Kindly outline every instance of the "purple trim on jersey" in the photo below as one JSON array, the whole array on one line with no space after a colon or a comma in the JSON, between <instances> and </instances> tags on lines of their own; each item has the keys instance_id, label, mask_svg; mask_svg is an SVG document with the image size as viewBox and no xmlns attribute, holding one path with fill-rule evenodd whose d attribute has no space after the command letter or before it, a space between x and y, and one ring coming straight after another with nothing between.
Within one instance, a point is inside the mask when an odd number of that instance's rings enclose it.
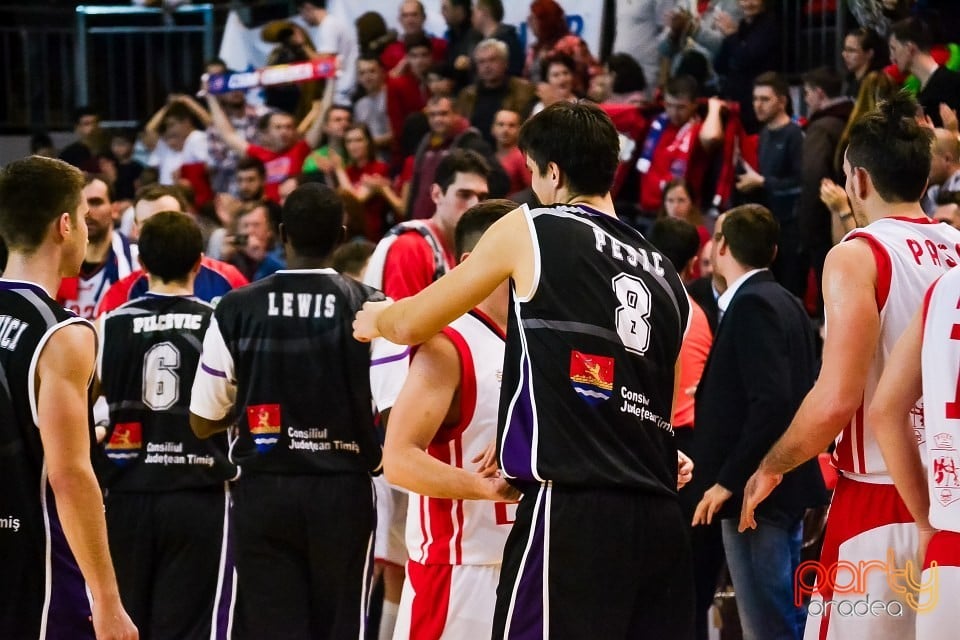
<instances>
[{"instance_id":1,"label":"purple trim on jersey","mask_svg":"<svg viewBox=\"0 0 960 640\"><path fill-rule=\"evenodd\" d=\"M210 367L201 361L201 366L202 370L209 374L214 376L219 377L226 379L227 378L227 374L214 368Z\"/></svg>"},{"instance_id":2,"label":"purple trim on jersey","mask_svg":"<svg viewBox=\"0 0 960 640\"><path fill-rule=\"evenodd\" d=\"M91 611L85 583L74 556L70 550L56 511L53 492L48 485L46 502L49 522L50 550L50 591L47 622L46 640L94 640L94 631L90 619Z\"/></svg>"},{"instance_id":3,"label":"purple trim on jersey","mask_svg":"<svg viewBox=\"0 0 960 640\"><path fill-rule=\"evenodd\" d=\"M226 549L224 562L222 587L220 592L219 605L216 615L216 622L215 636L216 640L228 640L228 632L229 622L235 603L234 599L235 557L233 538L229 530L233 523L229 523L225 528L223 534L226 538Z\"/></svg>"},{"instance_id":4,"label":"purple trim on jersey","mask_svg":"<svg viewBox=\"0 0 960 640\"><path fill-rule=\"evenodd\" d=\"M210 302L221 297L234 288L224 275L202 264L194 283L194 297L206 302ZM147 294L149 284L146 276L140 276L132 286L128 295L128 300L132 300Z\"/></svg>"},{"instance_id":5,"label":"purple trim on jersey","mask_svg":"<svg viewBox=\"0 0 960 640\"><path fill-rule=\"evenodd\" d=\"M529 362L525 354L521 363L520 391L507 418L506 432L500 455L501 466L508 477L526 481L535 481L532 465L532 458L534 411L530 389L531 383L528 370Z\"/></svg>"},{"instance_id":6,"label":"purple trim on jersey","mask_svg":"<svg viewBox=\"0 0 960 640\"><path fill-rule=\"evenodd\" d=\"M4 280L0 279L0 290L17 291L15 290L29 289L39 294L49 297L49 294L40 286L30 282L14 280Z\"/></svg>"},{"instance_id":7,"label":"purple trim on jersey","mask_svg":"<svg viewBox=\"0 0 960 640\"><path fill-rule=\"evenodd\" d=\"M371 360L370 366L378 366L405 359L410 355L411 350L408 346L405 350L400 353L393 355Z\"/></svg>"},{"instance_id":8,"label":"purple trim on jersey","mask_svg":"<svg viewBox=\"0 0 960 640\"><path fill-rule=\"evenodd\" d=\"M505 640L541 640L544 636L544 610L548 609L549 603L544 603L544 572L545 548L546 507L548 487L543 486L538 493L532 532L530 535L524 561L517 577L516 594L513 605L513 614L509 622L509 633Z\"/></svg>"}]
</instances>

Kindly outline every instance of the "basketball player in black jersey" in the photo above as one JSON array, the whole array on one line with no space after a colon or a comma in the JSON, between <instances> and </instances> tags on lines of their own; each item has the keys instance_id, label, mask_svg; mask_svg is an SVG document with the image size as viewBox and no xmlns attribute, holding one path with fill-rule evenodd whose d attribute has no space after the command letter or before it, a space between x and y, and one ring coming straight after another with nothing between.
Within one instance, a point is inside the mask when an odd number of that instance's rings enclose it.
<instances>
[{"instance_id":1,"label":"basketball player in black jersey","mask_svg":"<svg viewBox=\"0 0 960 640\"><path fill-rule=\"evenodd\" d=\"M8 164L0 174L0 234L10 252L3 278L0 282L0 488L0 629L1 638L135 639L138 632L122 606L110 557L100 490L91 464L88 389L94 370L96 337L91 324L56 304L51 295L57 291L61 278L77 276L87 246L86 203L81 197L83 174L64 162L35 156Z\"/></svg>"},{"instance_id":2,"label":"basketball player in black jersey","mask_svg":"<svg viewBox=\"0 0 960 640\"><path fill-rule=\"evenodd\" d=\"M469 259L416 296L398 302L368 303L355 322L355 336L363 341L381 335L396 343L419 344L491 293L506 278L512 285L498 427L498 456L502 474L524 494L505 549L494 624L494 638L691 638L693 634L693 589L688 536L676 494L678 456L670 422L677 357L690 312L686 296L673 266L640 234L617 218L609 192L617 164L618 138L611 120L595 105L562 103L549 107L523 125L520 141L539 201L552 204L532 210L522 206L491 226Z\"/></svg>"},{"instance_id":3,"label":"basketball player in black jersey","mask_svg":"<svg viewBox=\"0 0 960 640\"><path fill-rule=\"evenodd\" d=\"M226 434L201 441L191 432L188 413L190 393L203 339L214 308L193 297L195 275L199 269L203 243L198 225L187 214L167 211L156 214L144 223L140 232L139 257L149 284L148 293L102 316L98 322L101 349L97 368L102 392L110 406L110 420L101 452L100 477L105 490L108 534L122 597L144 637L190 639L225 638L232 586L232 564L226 558L229 495L226 482L238 473L228 459Z\"/></svg>"},{"instance_id":4,"label":"basketball player in black jersey","mask_svg":"<svg viewBox=\"0 0 960 640\"><path fill-rule=\"evenodd\" d=\"M224 296L207 331L191 397L191 424L201 438L236 424L238 434L231 448L231 460L242 467L242 474L232 490L238 594L232 637L240 639L291 638L363 638L372 552L374 517L373 490L370 474L380 468L381 448L374 428L369 380L369 348L351 339L351 322L365 300L382 294L329 268L332 252L343 235L343 203L333 190L316 183L300 186L285 201L280 229L289 268Z\"/></svg>"}]
</instances>

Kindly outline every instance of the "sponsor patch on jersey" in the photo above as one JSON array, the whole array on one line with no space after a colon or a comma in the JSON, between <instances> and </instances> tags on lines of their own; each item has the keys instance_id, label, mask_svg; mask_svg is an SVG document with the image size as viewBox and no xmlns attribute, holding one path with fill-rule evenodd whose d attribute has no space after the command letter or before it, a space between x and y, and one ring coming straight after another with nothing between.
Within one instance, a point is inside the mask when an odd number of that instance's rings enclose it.
<instances>
[{"instance_id":1,"label":"sponsor patch on jersey","mask_svg":"<svg viewBox=\"0 0 960 640\"><path fill-rule=\"evenodd\" d=\"M596 405L611 398L614 378L614 358L583 353L573 350L571 354L569 377L572 385L577 394L590 405Z\"/></svg>"},{"instance_id":2,"label":"sponsor patch on jersey","mask_svg":"<svg viewBox=\"0 0 960 640\"><path fill-rule=\"evenodd\" d=\"M140 422L116 423L110 438L104 446L106 455L110 460L119 466L126 466L138 458L142 447L142 426Z\"/></svg>"},{"instance_id":3,"label":"sponsor patch on jersey","mask_svg":"<svg viewBox=\"0 0 960 640\"><path fill-rule=\"evenodd\" d=\"M249 429L259 453L264 453L270 450L278 441L282 423L280 404L262 404L260 405L249 405L246 410Z\"/></svg>"}]
</instances>

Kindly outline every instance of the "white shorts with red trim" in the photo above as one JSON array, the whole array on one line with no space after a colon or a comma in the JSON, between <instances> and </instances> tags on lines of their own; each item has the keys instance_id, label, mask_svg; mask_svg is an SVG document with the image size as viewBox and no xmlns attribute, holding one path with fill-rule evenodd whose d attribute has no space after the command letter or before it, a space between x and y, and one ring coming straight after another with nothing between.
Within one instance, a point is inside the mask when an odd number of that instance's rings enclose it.
<instances>
[{"instance_id":1,"label":"white shorts with red trim","mask_svg":"<svg viewBox=\"0 0 960 640\"><path fill-rule=\"evenodd\" d=\"M893 485L864 483L842 476L838 480L827 522L820 562L802 562L795 577L795 595L812 594L809 604L804 640L914 640L917 602L913 594L917 578L916 556L918 540L916 525Z\"/></svg>"},{"instance_id":2,"label":"white shorts with red trim","mask_svg":"<svg viewBox=\"0 0 960 640\"><path fill-rule=\"evenodd\" d=\"M921 582L920 603L917 614L916 635L917 640L953 640L960 636L960 606L957 606L957 595L960 591L960 533L944 531L940 531L933 537L927 549Z\"/></svg>"},{"instance_id":3,"label":"white shorts with red trim","mask_svg":"<svg viewBox=\"0 0 960 640\"><path fill-rule=\"evenodd\" d=\"M426 565L411 561L407 563L407 569L393 640L465 640L491 637L496 599L496 590L500 575L500 565Z\"/></svg>"},{"instance_id":4,"label":"white shorts with red trim","mask_svg":"<svg viewBox=\"0 0 960 640\"><path fill-rule=\"evenodd\" d=\"M388 483L384 477L380 475L373 478L373 483L376 493L377 518L374 548L374 556L376 561L389 563L403 567L408 559L405 538L406 516L408 497L406 492L397 489Z\"/></svg>"}]
</instances>

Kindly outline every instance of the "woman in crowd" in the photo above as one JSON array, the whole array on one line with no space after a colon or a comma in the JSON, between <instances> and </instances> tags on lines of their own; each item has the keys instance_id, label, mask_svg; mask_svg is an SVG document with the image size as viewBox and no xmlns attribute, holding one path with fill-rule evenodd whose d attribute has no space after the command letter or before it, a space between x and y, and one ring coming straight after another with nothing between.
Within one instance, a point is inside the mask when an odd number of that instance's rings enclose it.
<instances>
[{"instance_id":1,"label":"woman in crowd","mask_svg":"<svg viewBox=\"0 0 960 640\"><path fill-rule=\"evenodd\" d=\"M524 75L534 84L547 81L542 66L544 60L557 53L563 53L574 59L575 67L573 87L575 93L581 95L589 88L590 79L600 71L600 67L584 40L570 32L563 9L555 0L535 0L531 3L528 26L537 41L528 49Z\"/></svg>"},{"instance_id":2,"label":"woman in crowd","mask_svg":"<svg viewBox=\"0 0 960 640\"><path fill-rule=\"evenodd\" d=\"M356 225L365 237L374 242L378 241L387 229L388 200L382 192L390 187L386 178L389 174L389 165L376 159L373 139L367 126L360 122L347 128L344 135L345 159L334 153L331 157L336 171L337 180L341 189L351 194L362 206L362 220L358 220Z\"/></svg>"},{"instance_id":3,"label":"woman in crowd","mask_svg":"<svg viewBox=\"0 0 960 640\"><path fill-rule=\"evenodd\" d=\"M870 29L861 27L850 31L845 37L842 52L843 61L848 73L845 82L847 96L856 99L863 78L870 72L882 69L884 65L886 44L877 33Z\"/></svg>"},{"instance_id":4,"label":"woman in crowd","mask_svg":"<svg viewBox=\"0 0 960 640\"><path fill-rule=\"evenodd\" d=\"M695 200L690 187L683 178L677 178L667 183L664 188L662 205L659 215L661 217L671 217L685 220L696 227L700 240L699 256L702 253L707 243L711 238L710 233L704 224L704 218ZM701 275L699 271L699 260L695 264L693 277L698 279Z\"/></svg>"},{"instance_id":5,"label":"woman in crowd","mask_svg":"<svg viewBox=\"0 0 960 640\"><path fill-rule=\"evenodd\" d=\"M576 70L574 61L570 56L560 53L545 59L542 64L542 75L546 81L537 89L540 100L532 109L531 115L535 115L548 106L558 102L577 102L578 96L574 91L574 78Z\"/></svg>"}]
</instances>

